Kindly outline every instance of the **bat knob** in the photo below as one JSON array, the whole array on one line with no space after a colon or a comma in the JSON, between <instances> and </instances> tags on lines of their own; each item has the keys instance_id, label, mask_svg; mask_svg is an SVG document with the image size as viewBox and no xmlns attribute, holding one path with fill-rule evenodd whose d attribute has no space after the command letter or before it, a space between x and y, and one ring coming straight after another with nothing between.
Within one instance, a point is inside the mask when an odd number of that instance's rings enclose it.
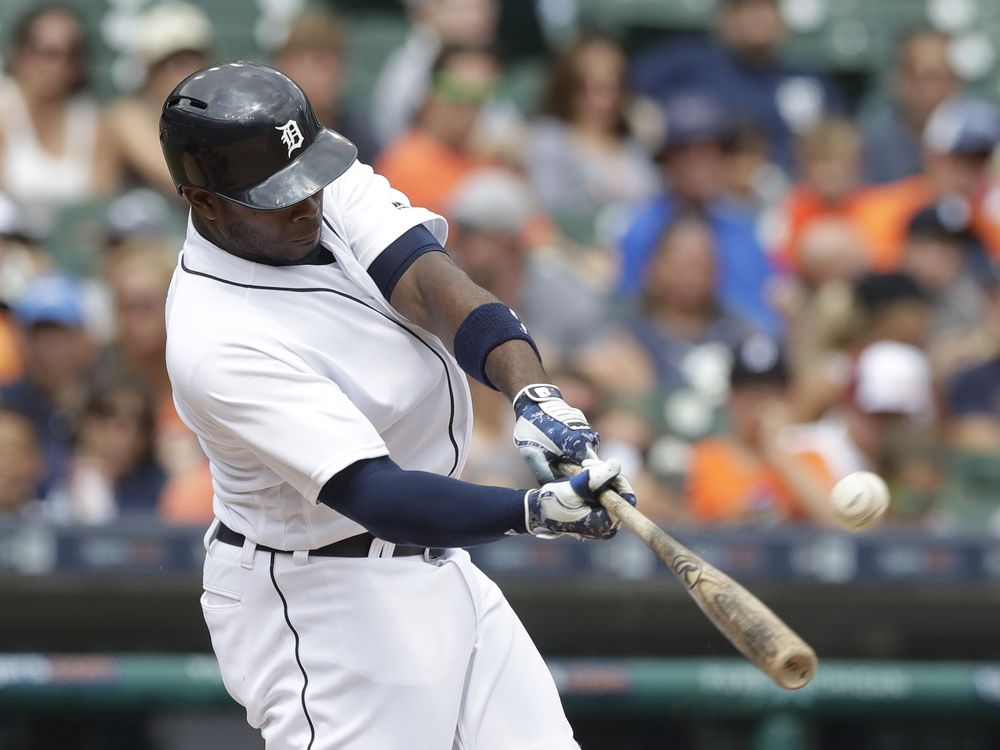
<instances>
[{"instance_id":1,"label":"bat knob","mask_svg":"<svg viewBox=\"0 0 1000 750\"><path fill-rule=\"evenodd\" d=\"M791 654L784 659L780 673L777 677L777 681L782 688L789 690L797 690L808 684L813 678L817 669L817 660L815 654L809 650L804 652Z\"/></svg>"}]
</instances>

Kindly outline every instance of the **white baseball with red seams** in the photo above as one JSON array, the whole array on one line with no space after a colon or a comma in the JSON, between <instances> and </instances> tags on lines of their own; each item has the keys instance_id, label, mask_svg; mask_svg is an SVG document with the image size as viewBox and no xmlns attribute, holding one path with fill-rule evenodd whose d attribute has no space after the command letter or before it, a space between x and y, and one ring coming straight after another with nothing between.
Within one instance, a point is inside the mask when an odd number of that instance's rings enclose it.
<instances>
[{"instance_id":1,"label":"white baseball with red seams","mask_svg":"<svg viewBox=\"0 0 1000 750\"><path fill-rule=\"evenodd\" d=\"M881 518L889 505L890 493L884 480L875 473L867 471L858 471L847 475L838 481L831 492L831 501L835 514L842 525L850 530L862 530L875 525Z\"/></svg>"}]
</instances>

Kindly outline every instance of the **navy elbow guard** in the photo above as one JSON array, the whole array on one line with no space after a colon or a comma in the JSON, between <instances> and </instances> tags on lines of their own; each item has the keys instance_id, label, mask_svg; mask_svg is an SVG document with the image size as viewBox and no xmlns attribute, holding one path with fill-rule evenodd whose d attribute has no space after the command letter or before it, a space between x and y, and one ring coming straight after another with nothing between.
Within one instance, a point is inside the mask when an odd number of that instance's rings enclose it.
<instances>
[{"instance_id":1,"label":"navy elbow guard","mask_svg":"<svg viewBox=\"0 0 1000 750\"><path fill-rule=\"evenodd\" d=\"M500 390L486 377L485 368L487 359L492 350L503 343L513 340L522 340L530 344L539 360L541 359L538 349L525 326L511 309L502 303L495 302L481 305L471 311L456 331L453 347L457 362L464 371L483 384L495 390Z\"/></svg>"}]
</instances>

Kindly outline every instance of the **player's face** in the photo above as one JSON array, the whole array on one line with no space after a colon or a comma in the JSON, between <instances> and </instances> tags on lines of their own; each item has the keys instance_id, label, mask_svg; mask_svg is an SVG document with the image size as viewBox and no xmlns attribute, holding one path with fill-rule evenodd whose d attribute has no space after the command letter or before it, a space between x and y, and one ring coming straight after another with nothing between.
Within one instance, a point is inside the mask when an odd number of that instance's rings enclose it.
<instances>
[{"instance_id":1,"label":"player's face","mask_svg":"<svg viewBox=\"0 0 1000 750\"><path fill-rule=\"evenodd\" d=\"M276 265L288 265L298 263L307 257L318 246L322 224L323 192L319 191L303 201L278 211L260 211L245 207L197 190L198 196L188 196L193 206L211 224L210 239L228 252L246 259Z\"/></svg>"}]
</instances>

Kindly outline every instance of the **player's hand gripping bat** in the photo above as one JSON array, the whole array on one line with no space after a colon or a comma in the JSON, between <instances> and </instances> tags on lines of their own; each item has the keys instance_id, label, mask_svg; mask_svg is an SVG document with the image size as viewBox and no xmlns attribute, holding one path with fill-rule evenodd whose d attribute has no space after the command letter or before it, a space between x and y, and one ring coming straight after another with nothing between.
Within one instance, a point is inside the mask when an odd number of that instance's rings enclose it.
<instances>
[{"instance_id":1,"label":"player's hand gripping bat","mask_svg":"<svg viewBox=\"0 0 1000 750\"><path fill-rule=\"evenodd\" d=\"M788 690L798 689L809 683L817 670L816 652L751 593L673 538L612 490L603 490L598 498L608 513L637 535L670 567L705 614L731 643L749 660L781 687ZM579 473L578 465L563 463L566 475Z\"/></svg>"}]
</instances>

